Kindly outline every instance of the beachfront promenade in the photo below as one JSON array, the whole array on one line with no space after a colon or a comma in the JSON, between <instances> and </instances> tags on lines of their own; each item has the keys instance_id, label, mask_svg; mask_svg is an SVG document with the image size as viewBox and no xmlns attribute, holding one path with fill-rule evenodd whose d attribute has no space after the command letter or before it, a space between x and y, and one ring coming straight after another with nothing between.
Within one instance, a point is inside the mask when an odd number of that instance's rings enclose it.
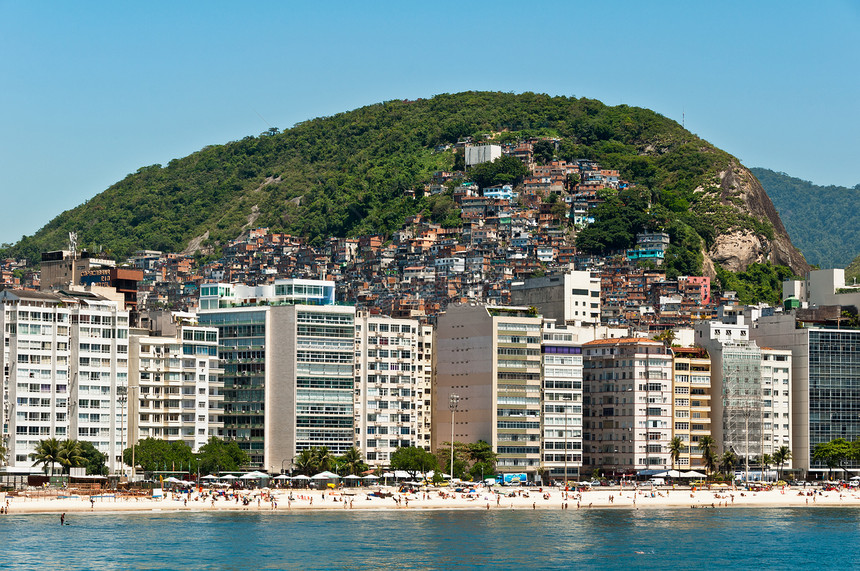
<instances>
[{"instance_id":1,"label":"beachfront promenade","mask_svg":"<svg viewBox=\"0 0 860 571\"><path fill-rule=\"evenodd\" d=\"M756 492L727 489L694 491L686 488L646 488L634 489L601 488L579 492L545 488L499 488L468 494L433 489L409 494L399 493L393 486L336 490L242 490L228 492L229 496L213 495L207 491L185 494L166 491L163 498L115 495L110 493L93 496L47 497L36 491L13 496L0 493L0 505L7 506L10 514L35 513L167 511L184 511L195 512L240 511L349 510L510 509L637 509L676 508L729 509L736 507L771 507L860 506L860 491L853 489L822 491L817 488L790 487ZM377 492L391 495L385 498L369 495Z\"/></svg>"}]
</instances>

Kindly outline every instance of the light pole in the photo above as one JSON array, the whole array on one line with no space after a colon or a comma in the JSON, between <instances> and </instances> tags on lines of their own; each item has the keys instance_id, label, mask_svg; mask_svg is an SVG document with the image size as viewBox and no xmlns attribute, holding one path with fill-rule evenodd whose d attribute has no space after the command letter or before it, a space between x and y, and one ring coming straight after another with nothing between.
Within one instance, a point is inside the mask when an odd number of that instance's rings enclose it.
<instances>
[{"instance_id":1,"label":"light pole","mask_svg":"<svg viewBox=\"0 0 860 571\"><path fill-rule=\"evenodd\" d=\"M460 398L459 394L451 393L449 399L449 408L451 411L451 457L450 464L451 478L453 481L454 475L454 414L457 410Z\"/></svg>"}]
</instances>

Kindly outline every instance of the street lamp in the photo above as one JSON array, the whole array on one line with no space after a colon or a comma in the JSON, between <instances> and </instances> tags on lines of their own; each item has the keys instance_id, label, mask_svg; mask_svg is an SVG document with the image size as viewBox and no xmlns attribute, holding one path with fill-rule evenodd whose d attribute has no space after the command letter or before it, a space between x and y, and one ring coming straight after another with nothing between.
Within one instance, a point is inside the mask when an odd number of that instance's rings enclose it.
<instances>
[{"instance_id":1,"label":"street lamp","mask_svg":"<svg viewBox=\"0 0 860 571\"><path fill-rule=\"evenodd\" d=\"M449 399L449 408L451 411L451 457L450 464L451 478L453 481L454 473L454 414L457 410L460 398L459 394L451 393Z\"/></svg>"}]
</instances>

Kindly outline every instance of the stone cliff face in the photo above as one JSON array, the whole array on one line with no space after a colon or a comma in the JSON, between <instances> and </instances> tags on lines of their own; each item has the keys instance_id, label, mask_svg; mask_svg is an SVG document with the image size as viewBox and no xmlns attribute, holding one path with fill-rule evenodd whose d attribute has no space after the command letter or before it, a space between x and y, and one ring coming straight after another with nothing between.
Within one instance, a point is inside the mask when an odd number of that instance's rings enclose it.
<instances>
[{"instance_id":1,"label":"stone cliff face","mask_svg":"<svg viewBox=\"0 0 860 571\"><path fill-rule=\"evenodd\" d=\"M737 208L761 220L769 220L775 233L772 240L749 229L738 229L719 235L707 252L707 258L731 271L744 271L751 263L768 261L775 265L784 265L789 267L798 275L804 275L810 269L802 254L792 243L776 209L759 182L748 169L734 161L729 169L720 173L720 203L731 204ZM705 267L706 273L713 272L713 267L706 259Z\"/></svg>"}]
</instances>

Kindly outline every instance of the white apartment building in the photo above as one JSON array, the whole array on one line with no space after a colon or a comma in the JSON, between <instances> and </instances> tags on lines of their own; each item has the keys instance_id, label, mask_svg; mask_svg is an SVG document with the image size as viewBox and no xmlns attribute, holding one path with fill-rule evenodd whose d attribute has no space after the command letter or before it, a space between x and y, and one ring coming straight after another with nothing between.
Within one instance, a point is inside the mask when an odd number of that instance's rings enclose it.
<instances>
[{"instance_id":1,"label":"white apartment building","mask_svg":"<svg viewBox=\"0 0 860 571\"><path fill-rule=\"evenodd\" d=\"M41 467L34 467L30 455L41 440L51 438L88 441L107 456L106 465L112 473L120 469L122 444L121 426L126 420L117 398L118 389L127 387L129 313L119 308L117 303L87 292L36 292L20 290L0 291L0 324L4 333L4 349L2 355L3 389L2 393L3 441L8 450L6 472L24 474L42 472Z\"/></svg>"},{"instance_id":2,"label":"white apartment building","mask_svg":"<svg viewBox=\"0 0 860 571\"><path fill-rule=\"evenodd\" d=\"M355 414L355 445L362 453L370 466L386 466L392 453L398 448L416 446L430 450L432 355L432 327L420 324L417 320L393 318L363 313L356 317L355 330L356 343Z\"/></svg>"},{"instance_id":3,"label":"white apartment building","mask_svg":"<svg viewBox=\"0 0 860 571\"><path fill-rule=\"evenodd\" d=\"M173 327L153 331L131 330L129 364L130 375L128 391L130 438L126 439L127 446L141 439L152 438L168 441L182 441L191 447L195 453L212 437L223 437L223 382L218 357L218 332L216 328L197 326L194 314L174 314Z\"/></svg>"},{"instance_id":4,"label":"white apartment building","mask_svg":"<svg viewBox=\"0 0 860 571\"><path fill-rule=\"evenodd\" d=\"M579 480L582 457L583 394L582 390L583 368L582 347L576 330L564 325L557 326L553 321L545 321L543 325L541 350L542 356L542 463L545 480L566 482Z\"/></svg>"},{"instance_id":5,"label":"white apartment building","mask_svg":"<svg viewBox=\"0 0 860 571\"><path fill-rule=\"evenodd\" d=\"M600 325L601 308L600 293L600 279L591 275L589 271L572 271L564 274L533 278L511 283L511 298L513 305L536 306L545 318L554 320L561 324Z\"/></svg>"}]
</instances>

